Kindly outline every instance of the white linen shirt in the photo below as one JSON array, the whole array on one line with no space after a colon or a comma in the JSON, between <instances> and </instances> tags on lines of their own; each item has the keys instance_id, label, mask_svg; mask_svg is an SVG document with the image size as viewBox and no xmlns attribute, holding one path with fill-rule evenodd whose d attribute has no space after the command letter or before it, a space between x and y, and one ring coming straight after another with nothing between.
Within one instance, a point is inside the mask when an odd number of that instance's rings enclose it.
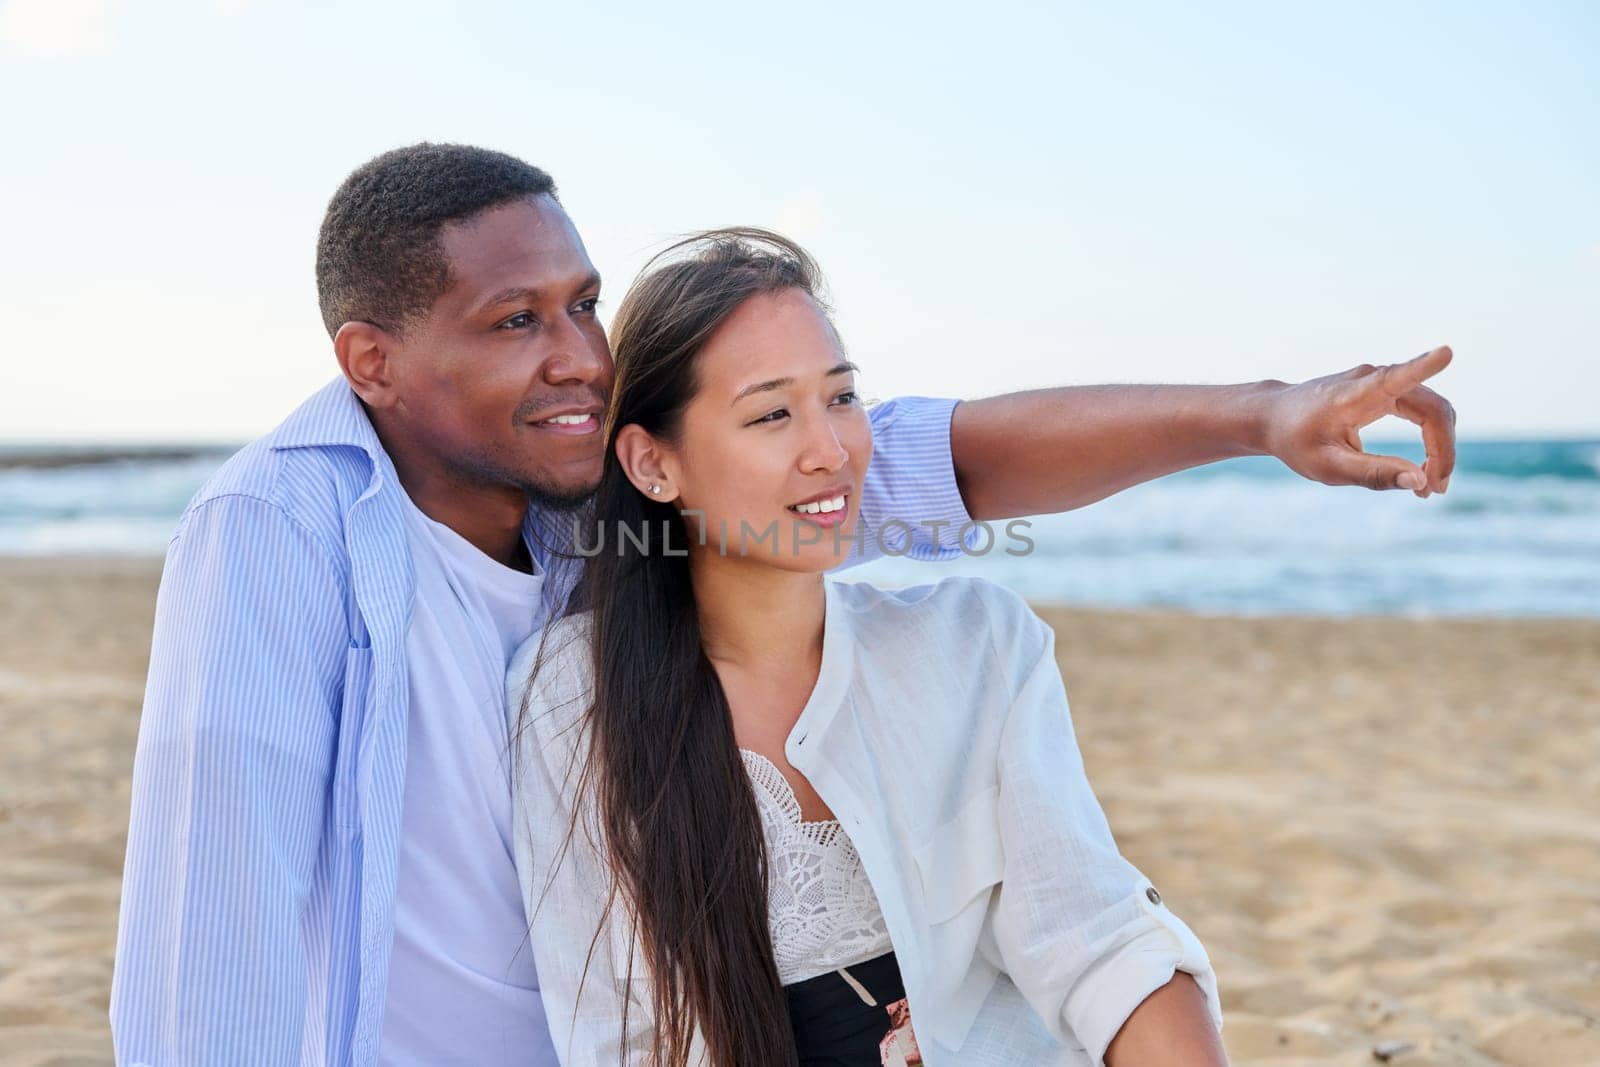
<instances>
[{"instance_id":1,"label":"white linen shirt","mask_svg":"<svg viewBox=\"0 0 1600 1067\"><path fill-rule=\"evenodd\" d=\"M983 580L958 577L898 592L828 579L820 677L787 740L785 752L850 834L877 894L898 959L920 1048L928 1066L1100 1065L1109 1043L1135 1008L1181 969L1196 977L1218 1028L1222 1021L1214 972L1200 942L1134 866L1121 856L1084 771L1054 650L1054 634L1015 593ZM557 622L514 754L515 857L528 906L535 957L552 1038L563 1064L598 1067L648 1048L650 1000L642 954L626 969L635 933L619 902L598 938L609 881L592 797L583 801L568 845L576 762L585 751L586 731L576 728L593 692L586 643L590 616L578 615ZM521 648L508 673L508 706L516 724L537 642ZM623 996L629 999L627 1035L620 1024Z\"/></svg>"}]
</instances>

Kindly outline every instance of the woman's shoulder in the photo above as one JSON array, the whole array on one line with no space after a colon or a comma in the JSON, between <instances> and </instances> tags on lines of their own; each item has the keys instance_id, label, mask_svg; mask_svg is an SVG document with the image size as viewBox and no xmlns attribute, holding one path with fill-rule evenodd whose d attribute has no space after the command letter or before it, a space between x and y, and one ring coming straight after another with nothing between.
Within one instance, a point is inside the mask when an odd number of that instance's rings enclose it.
<instances>
[{"instance_id":1,"label":"woman's shoulder","mask_svg":"<svg viewBox=\"0 0 1600 1067\"><path fill-rule=\"evenodd\" d=\"M840 583L836 594L851 613L853 644L879 662L910 662L932 655L964 677L996 680L998 674L1014 679L1025 675L1041 658L1053 652L1054 633L1017 592L995 582L968 576L950 576L933 583L900 589L885 589L865 583Z\"/></svg>"},{"instance_id":2,"label":"woman's shoulder","mask_svg":"<svg viewBox=\"0 0 1600 1067\"><path fill-rule=\"evenodd\" d=\"M535 632L513 654L506 676L507 710L513 724L518 720L525 706L535 722L565 708L578 707L580 711L593 687L592 641L593 617L590 611L565 616Z\"/></svg>"},{"instance_id":3,"label":"woman's shoulder","mask_svg":"<svg viewBox=\"0 0 1600 1067\"><path fill-rule=\"evenodd\" d=\"M881 629L887 632L903 631L909 625L923 637L943 630L969 636L979 633L1015 634L1045 626L1023 597L1010 588L985 579L968 576L950 576L931 583L902 588L884 588L865 582L835 582L836 595L851 612L857 628Z\"/></svg>"}]
</instances>

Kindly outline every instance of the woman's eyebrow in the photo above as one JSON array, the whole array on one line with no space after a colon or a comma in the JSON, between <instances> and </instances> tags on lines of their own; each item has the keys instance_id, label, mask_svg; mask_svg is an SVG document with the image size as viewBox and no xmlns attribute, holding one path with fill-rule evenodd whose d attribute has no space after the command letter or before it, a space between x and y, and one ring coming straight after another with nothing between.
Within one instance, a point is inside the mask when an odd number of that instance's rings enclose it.
<instances>
[{"instance_id":1,"label":"woman's eyebrow","mask_svg":"<svg viewBox=\"0 0 1600 1067\"><path fill-rule=\"evenodd\" d=\"M770 391L789 386L795 383L793 377L783 377L749 385L741 390L734 398L732 403L736 404L741 400L756 393ZM824 373L823 378L860 371L858 366L851 361L843 361Z\"/></svg>"}]
</instances>

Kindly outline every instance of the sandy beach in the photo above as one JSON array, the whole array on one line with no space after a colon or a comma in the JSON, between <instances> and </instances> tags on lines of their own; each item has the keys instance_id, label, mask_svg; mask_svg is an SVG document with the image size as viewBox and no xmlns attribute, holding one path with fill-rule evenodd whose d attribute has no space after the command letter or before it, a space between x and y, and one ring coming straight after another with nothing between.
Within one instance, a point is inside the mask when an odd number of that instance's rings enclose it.
<instances>
[{"instance_id":1,"label":"sandy beach","mask_svg":"<svg viewBox=\"0 0 1600 1067\"><path fill-rule=\"evenodd\" d=\"M1508 1064L1565 1067L1600 1063L1600 622L1251 619L1039 608L1054 627L1082 750L1121 845L1208 945L1223 989L1226 1045L1237 1065L1369 1065L1382 1042L1409 1043L1390 1062L1407 1066ZM153 561L0 560L0 913L0 1065L109 1063L107 1009L131 768L159 563Z\"/></svg>"}]
</instances>

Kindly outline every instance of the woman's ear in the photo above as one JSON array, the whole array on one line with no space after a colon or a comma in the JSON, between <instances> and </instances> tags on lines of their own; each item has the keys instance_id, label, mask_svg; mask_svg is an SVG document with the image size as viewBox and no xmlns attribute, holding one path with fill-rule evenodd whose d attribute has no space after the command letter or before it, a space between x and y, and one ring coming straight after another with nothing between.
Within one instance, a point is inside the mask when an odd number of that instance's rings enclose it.
<instances>
[{"instance_id":1,"label":"woman's ear","mask_svg":"<svg viewBox=\"0 0 1600 1067\"><path fill-rule=\"evenodd\" d=\"M677 499L678 489L668 469L671 465L667 460L666 451L650 434L637 424L629 424L618 431L615 446L616 456L623 471L633 485L649 499L660 502Z\"/></svg>"}]
</instances>

